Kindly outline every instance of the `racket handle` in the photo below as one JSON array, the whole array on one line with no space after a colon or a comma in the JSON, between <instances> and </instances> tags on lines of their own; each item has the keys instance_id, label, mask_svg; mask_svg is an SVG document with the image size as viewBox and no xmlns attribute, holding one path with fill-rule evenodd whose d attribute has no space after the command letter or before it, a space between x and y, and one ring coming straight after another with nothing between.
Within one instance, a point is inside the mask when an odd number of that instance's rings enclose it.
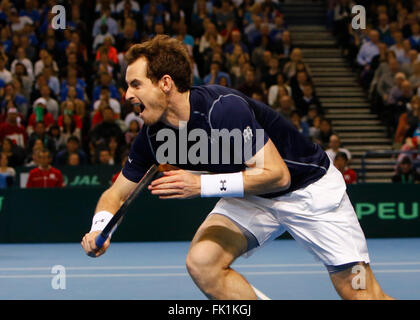
<instances>
[{"instance_id":1,"label":"racket handle","mask_svg":"<svg viewBox=\"0 0 420 320\"><path fill-rule=\"evenodd\" d=\"M103 233L100 233L95 240L96 245L98 249L102 248L102 247L108 238L109 237L105 237L101 234Z\"/></svg>"}]
</instances>

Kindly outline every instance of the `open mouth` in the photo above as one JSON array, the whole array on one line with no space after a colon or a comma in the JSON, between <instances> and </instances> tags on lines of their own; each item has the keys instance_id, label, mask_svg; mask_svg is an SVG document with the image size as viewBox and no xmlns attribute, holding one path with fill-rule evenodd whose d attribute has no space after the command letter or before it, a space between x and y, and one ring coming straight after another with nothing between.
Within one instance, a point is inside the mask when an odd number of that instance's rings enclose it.
<instances>
[{"instance_id":1,"label":"open mouth","mask_svg":"<svg viewBox=\"0 0 420 320\"><path fill-rule=\"evenodd\" d=\"M133 103L133 108L135 113L139 114L143 112L145 110L145 106L144 104L139 102L140 103Z\"/></svg>"}]
</instances>

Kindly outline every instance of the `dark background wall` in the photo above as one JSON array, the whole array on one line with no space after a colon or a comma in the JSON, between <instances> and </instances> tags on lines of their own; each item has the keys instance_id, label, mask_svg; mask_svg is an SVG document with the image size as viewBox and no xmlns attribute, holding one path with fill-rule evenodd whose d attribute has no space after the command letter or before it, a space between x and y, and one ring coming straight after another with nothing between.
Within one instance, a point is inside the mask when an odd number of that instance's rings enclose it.
<instances>
[{"instance_id":1,"label":"dark background wall","mask_svg":"<svg viewBox=\"0 0 420 320\"><path fill-rule=\"evenodd\" d=\"M101 187L73 187L61 189L13 189L0 191L0 242L5 243L75 242L79 242L84 234L90 230L92 216L98 199L105 188ZM134 201L122 223L113 236L113 241L187 241L191 240L197 228L216 203L217 199L169 200L160 200L145 192ZM363 229L367 237L420 237L420 219L419 214L420 196L420 185L374 184L359 184L348 187L348 193L354 205Z\"/></svg>"}]
</instances>

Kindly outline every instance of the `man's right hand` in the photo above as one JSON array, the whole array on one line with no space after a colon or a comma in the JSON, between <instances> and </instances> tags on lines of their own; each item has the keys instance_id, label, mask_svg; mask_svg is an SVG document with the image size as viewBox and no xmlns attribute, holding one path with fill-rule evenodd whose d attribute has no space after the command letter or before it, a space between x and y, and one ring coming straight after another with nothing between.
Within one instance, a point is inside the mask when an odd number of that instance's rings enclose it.
<instances>
[{"instance_id":1,"label":"man's right hand","mask_svg":"<svg viewBox=\"0 0 420 320\"><path fill-rule=\"evenodd\" d=\"M96 246L95 240L100 233L102 231L92 231L94 232L86 233L81 242L81 244L87 255L91 257L98 257L105 253L107 249L110 245L110 239L108 238L102 247L102 248L98 249Z\"/></svg>"}]
</instances>

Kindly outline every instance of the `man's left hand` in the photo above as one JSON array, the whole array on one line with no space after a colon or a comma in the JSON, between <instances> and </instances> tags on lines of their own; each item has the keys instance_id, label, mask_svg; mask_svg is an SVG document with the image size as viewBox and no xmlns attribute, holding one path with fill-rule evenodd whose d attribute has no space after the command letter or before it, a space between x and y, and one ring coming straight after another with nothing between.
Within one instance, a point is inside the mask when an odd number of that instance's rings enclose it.
<instances>
[{"instance_id":1,"label":"man's left hand","mask_svg":"<svg viewBox=\"0 0 420 320\"><path fill-rule=\"evenodd\" d=\"M148 188L153 195L157 195L161 199L188 199L197 197L201 195L201 180L200 175L191 173L184 170L172 170L163 172L164 176L160 178L155 180L150 184Z\"/></svg>"}]
</instances>

